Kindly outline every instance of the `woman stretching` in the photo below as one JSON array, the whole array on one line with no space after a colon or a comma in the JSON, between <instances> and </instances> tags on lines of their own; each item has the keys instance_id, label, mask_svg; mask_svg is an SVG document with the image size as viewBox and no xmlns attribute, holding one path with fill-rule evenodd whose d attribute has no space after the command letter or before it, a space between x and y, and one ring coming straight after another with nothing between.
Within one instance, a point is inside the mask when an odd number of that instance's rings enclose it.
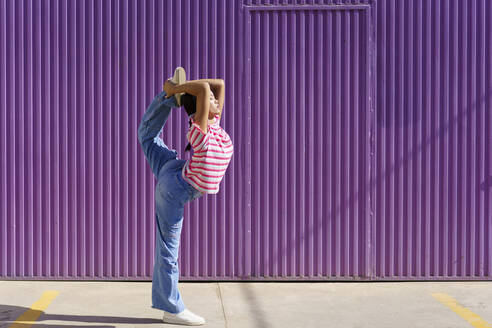
<instances>
[{"instance_id":1,"label":"woman stretching","mask_svg":"<svg viewBox=\"0 0 492 328\"><path fill-rule=\"evenodd\" d=\"M213 194L219 192L219 184L225 173L233 153L233 147L230 137L219 125L225 94L224 80L205 79L186 82L184 69L178 66L172 79L166 81L161 91L153 100L145 112L138 129L139 142L153 173L158 180L155 190L156 245L152 285L152 307L164 311L163 322L188 325L200 325L205 323L205 319L191 312L185 307L178 288L179 270L177 261L185 204L207 193ZM172 109L182 105L189 116L190 127L187 136L189 143L187 149L191 146L194 152L190 160L179 159L175 150L169 149L159 136Z\"/></svg>"}]
</instances>

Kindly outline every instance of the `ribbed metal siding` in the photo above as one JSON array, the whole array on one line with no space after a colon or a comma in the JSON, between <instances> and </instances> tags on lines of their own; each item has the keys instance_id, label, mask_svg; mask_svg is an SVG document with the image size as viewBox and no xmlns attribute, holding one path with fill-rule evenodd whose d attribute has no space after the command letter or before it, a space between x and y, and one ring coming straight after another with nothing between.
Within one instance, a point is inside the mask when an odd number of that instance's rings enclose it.
<instances>
[{"instance_id":1,"label":"ribbed metal siding","mask_svg":"<svg viewBox=\"0 0 492 328\"><path fill-rule=\"evenodd\" d=\"M374 4L377 2L373 0L243 0L244 4L248 6L254 6L258 5L263 6L272 6L282 5L288 7L289 5L293 5L297 7L293 10L301 10L302 8L298 6L309 5L347 5L370 4ZM356 8L351 7L351 11Z\"/></svg>"},{"instance_id":2,"label":"ribbed metal siding","mask_svg":"<svg viewBox=\"0 0 492 328\"><path fill-rule=\"evenodd\" d=\"M421 1L385 1L378 1L377 122L377 176L374 184L376 189L375 276L390 279L492 278L492 135L490 131L492 124L492 2L485 0Z\"/></svg>"},{"instance_id":3,"label":"ribbed metal siding","mask_svg":"<svg viewBox=\"0 0 492 328\"><path fill-rule=\"evenodd\" d=\"M367 186L369 182L369 74L371 53L369 5L337 7L324 5L307 7L261 6L248 6L245 47L246 65L246 105L251 141L247 146L251 156L251 171L246 172L252 183L246 192L246 200L251 203L247 219L252 231L246 243L251 253L251 275L255 277L345 277L349 279L368 275L366 232L369 218L369 198Z\"/></svg>"},{"instance_id":4,"label":"ribbed metal siding","mask_svg":"<svg viewBox=\"0 0 492 328\"><path fill-rule=\"evenodd\" d=\"M149 279L152 270L154 237L153 179L136 141L136 128L146 106L176 64L186 67L191 78L214 76L226 78L227 92L223 123L236 145L236 152L218 196L207 197L186 208L180 256L181 279L295 279L303 276L309 279L490 279L492 268L492 149L492 98L492 5L488 0L388 1L295 0L215 1L0 1L0 277L64 279ZM358 46L363 53L368 47L352 37L356 20L361 28L367 13L376 24L377 69L366 82L371 86L353 86L355 75L346 75L347 66L334 66L338 54ZM184 149L185 116L177 113L164 131L164 140L180 152ZM270 68L279 78L253 83L252 72L261 73L271 53L282 59ZM377 103L369 93L367 112L350 107L348 114L341 105L376 89ZM341 39L345 32L351 42L340 49L309 41ZM305 75L301 93L280 87L294 83L285 77ZM292 111L303 124L292 135L279 129L289 126ZM307 47L292 52L296 59L288 58L281 50L290 47L289 40ZM308 119L332 117L327 138L320 138L323 121ZM326 94L331 98L332 113L315 107ZM292 185L303 187L304 195L294 195L285 176L293 172ZM319 157L320 163L295 155L294 151ZM248 43L252 52L250 63L243 60ZM359 125L370 139L362 140L361 130L345 131ZM320 73L337 68L340 75L326 76ZM262 86L280 96L269 100ZM366 14L352 6L371 5ZM322 81L323 89L309 89L318 81ZM342 158L350 160L351 167L342 167ZM351 159L366 160L367 169ZM338 11L328 11L323 5L335 5ZM329 175L320 174L326 163ZM358 78L366 76L359 65ZM200 24L188 24L195 16ZM292 170L304 167L304 175ZM336 90L344 96L332 98ZM259 32L260 39L248 39ZM355 54L360 63L364 54ZM357 97L346 96L358 90Z\"/></svg>"},{"instance_id":5,"label":"ribbed metal siding","mask_svg":"<svg viewBox=\"0 0 492 328\"><path fill-rule=\"evenodd\" d=\"M241 185L244 159L241 111L239 89L240 38L236 38L238 9L236 1L22 1L1 0L0 5L0 247L0 273L1 277L72 278L149 278L152 272L154 249L154 179L138 144L136 130L145 108L177 65L185 66L189 78L221 77L226 80L227 95L222 123L238 146L218 196L205 197L186 207L179 267L184 277L238 275L243 257L241 243L243 218ZM187 123L184 112L176 111L165 128L163 138L167 144L183 153ZM190 24L196 18L199 22Z\"/></svg>"}]
</instances>

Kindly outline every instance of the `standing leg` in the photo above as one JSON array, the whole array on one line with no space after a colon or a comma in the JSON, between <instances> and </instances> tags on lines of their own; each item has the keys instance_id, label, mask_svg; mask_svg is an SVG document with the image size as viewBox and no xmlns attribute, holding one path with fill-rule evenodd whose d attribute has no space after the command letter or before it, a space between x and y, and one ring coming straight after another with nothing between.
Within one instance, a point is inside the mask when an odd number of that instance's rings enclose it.
<instances>
[{"instance_id":1,"label":"standing leg","mask_svg":"<svg viewBox=\"0 0 492 328\"><path fill-rule=\"evenodd\" d=\"M172 160L161 169L156 187L155 197L156 211L156 249L152 285L152 307L163 310L163 321L167 323L175 323L189 325L196 325L205 323L205 319L188 310L185 306L178 288L179 273L178 258L180 239L183 221L184 208L185 204L198 196L184 186L185 181L180 178L182 168L186 160Z\"/></svg>"},{"instance_id":2,"label":"standing leg","mask_svg":"<svg viewBox=\"0 0 492 328\"><path fill-rule=\"evenodd\" d=\"M145 112L138 128L138 139L147 160L156 178L160 169L168 160L177 158L177 152L174 150L170 150L159 136L167 120L171 110L174 107L178 107L175 97L165 98L166 94L163 90L154 99Z\"/></svg>"},{"instance_id":3,"label":"standing leg","mask_svg":"<svg viewBox=\"0 0 492 328\"><path fill-rule=\"evenodd\" d=\"M172 313L178 313L184 310L185 306L181 297L178 287L179 276L178 259L179 246L183 222L182 209L179 205L175 205L173 209L169 208L167 213L159 213L157 210L163 206L156 207L156 248L154 260L154 270L152 278L152 307ZM170 222L163 216L172 216L181 211L180 219L177 222L175 219Z\"/></svg>"}]
</instances>

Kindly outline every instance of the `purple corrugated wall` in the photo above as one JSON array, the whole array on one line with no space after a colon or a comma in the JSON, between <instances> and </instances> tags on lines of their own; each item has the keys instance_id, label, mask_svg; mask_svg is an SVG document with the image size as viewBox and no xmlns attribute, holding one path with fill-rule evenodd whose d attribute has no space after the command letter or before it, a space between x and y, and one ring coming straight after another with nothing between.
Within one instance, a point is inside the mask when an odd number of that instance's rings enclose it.
<instances>
[{"instance_id":1,"label":"purple corrugated wall","mask_svg":"<svg viewBox=\"0 0 492 328\"><path fill-rule=\"evenodd\" d=\"M375 209L374 250L374 276L399 279L427 278L492 279L492 113L492 2L487 0L449 1L378 1L377 16L378 44L377 63L376 174L374 182Z\"/></svg>"},{"instance_id":2,"label":"purple corrugated wall","mask_svg":"<svg viewBox=\"0 0 492 328\"><path fill-rule=\"evenodd\" d=\"M189 78L221 77L226 80L227 98L222 122L238 149L230 166L219 196L204 197L186 208L180 259L181 276L192 278L242 275L247 253L241 243L244 237L243 173L247 158L240 145L245 144L241 98L241 41L238 20L239 3L229 1L0 1L0 13L1 138L1 230L0 273L2 277L34 278L129 279L149 279L152 273L155 237L154 218L154 179L139 146L136 131L145 108L177 65L186 67ZM176 110L162 134L166 143L183 154L187 121L184 111Z\"/></svg>"},{"instance_id":3,"label":"purple corrugated wall","mask_svg":"<svg viewBox=\"0 0 492 328\"><path fill-rule=\"evenodd\" d=\"M0 0L0 275L1 279L151 279L154 251L153 177L137 143L136 129L146 106L177 64L186 67L189 78L220 77L227 81L223 124L236 146L233 158L218 195L202 198L186 207L179 261L182 280L341 280L492 279L492 133L492 3L486 0L270 1L229 0L140 1L26 1ZM184 154L186 116L177 109L162 134L166 143Z\"/></svg>"}]
</instances>

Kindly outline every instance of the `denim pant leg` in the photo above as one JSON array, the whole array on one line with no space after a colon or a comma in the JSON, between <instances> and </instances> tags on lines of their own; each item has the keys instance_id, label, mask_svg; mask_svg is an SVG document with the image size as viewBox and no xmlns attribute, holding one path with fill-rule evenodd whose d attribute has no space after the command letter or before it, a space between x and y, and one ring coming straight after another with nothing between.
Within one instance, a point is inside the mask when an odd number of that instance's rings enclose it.
<instances>
[{"instance_id":1,"label":"denim pant leg","mask_svg":"<svg viewBox=\"0 0 492 328\"><path fill-rule=\"evenodd\" d=\"M181 229L183 208L178 207L171 194L172 188L165 193L158 191L164 186L172 187L172 181L169 181L170 174L161 175L163 179L159 178L159 173L165 164L177 161L177 152L168 148L159 136L170 114L171 109L178 106L174 97L165 98L166 94L163 90L153 100L146 110L138 128L138 140L154 175L159 179L156 190L156 239L152 291L152 307L175 313L180 312L185 308L177 287L179 275L177 264L178 253ZM173 224L168 224L169 218L173 218ZM176 217L180 216L181 220L176 221ZM162 199L158 203L157 199Z\"/></svg>"},{"instance_id":2,"label":"denim pant leg","mask_svg":"<svg viewBox=\"0 0 492 328\"><path fill-rule=\"evenodd\" d=\"M164 224L158 213L156 213L156 221L158 225L156 232L156 246L152 282L152 307L172 313L178 313L184 310L185 306L178 288L179 275L178 258L179 246L183 220L182 217L177 223L170 225ZM163 224L162 228L158 226Z\"/></svg>"},{"instance_id":3,"label":"denim pant leg","mask_svg":"<svg viewBox=\"0 0 492 328\"><path fill-rule=\"evenodd\" d=\"M170 112L173 107L178 107L175 97L165 98L166 94L163 90L156 96L146 110L138 128L138 139L142 149L154 175L157 177L160 169L168 160L177 158L177 152L174 150L170 150L159 136L169 116Z\"/></svg>"},{"instance_id":4,"label":"denim pant leg","mask_svg":"<svg viewBox=\"0 0 492 328\"><path fill-rule=\"evenodd\" d=\"M182 183L179 178L183 160L170 160L164 166L159 173L155 196L156 210L156 249L152 282L152 307L173 313L178 313L185 309L178 287L179 274L178 261L179 246L183 220L184 204L190 200L193 195Z\"/></svg>"}]
</instances>

